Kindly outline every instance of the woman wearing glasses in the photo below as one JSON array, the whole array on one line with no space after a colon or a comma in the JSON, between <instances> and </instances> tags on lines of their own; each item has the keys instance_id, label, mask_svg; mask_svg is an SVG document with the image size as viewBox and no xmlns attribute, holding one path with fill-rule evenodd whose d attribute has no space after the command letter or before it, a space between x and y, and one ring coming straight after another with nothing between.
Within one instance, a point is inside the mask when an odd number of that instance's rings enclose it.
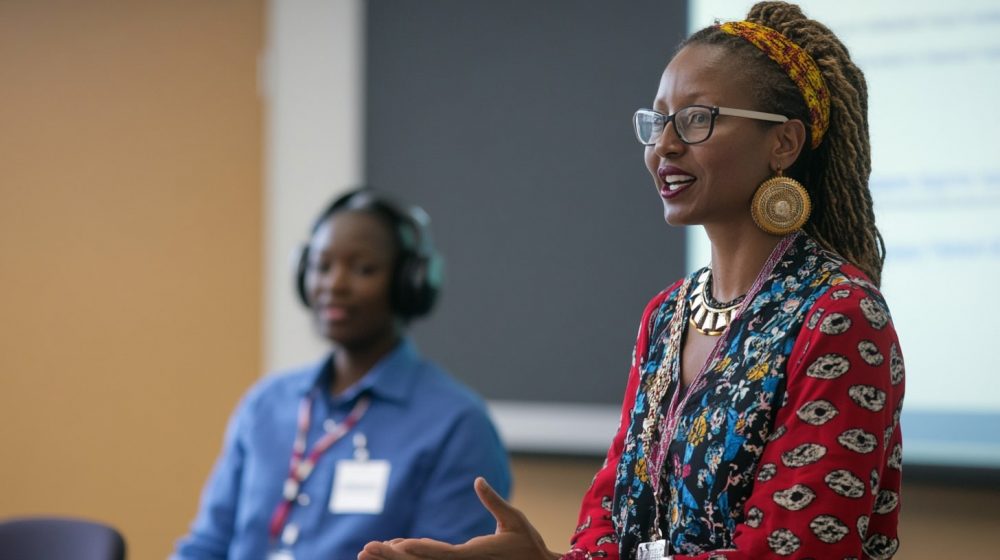
<instances>
[{"instance_id":1,"label":"woman wearing glasses","mask_svg":"<svg viewBox=\"0 0 1000 560\"><path fill-rule=\"evenodd\" d=\"M807 19L796 5L766 1L753 7L744 21L711 26L688 37L663 73L652 109L638 110L633 123L669 225L702 225L712 244L710 265L668 287L650 301L642 319L618 432L584 501L569 553L551 553L525 518L477 480L477 492L498 521L498 534L455 546L408 540L368 544L361 559L460 558L739 558L889 558L896 552L902 444L898 422L903 392L903 364L897 337L878 287L885 250L874 220L868 182L870 167L865 79L837 38L823 24Z\"/></svg>"}]
</instances>

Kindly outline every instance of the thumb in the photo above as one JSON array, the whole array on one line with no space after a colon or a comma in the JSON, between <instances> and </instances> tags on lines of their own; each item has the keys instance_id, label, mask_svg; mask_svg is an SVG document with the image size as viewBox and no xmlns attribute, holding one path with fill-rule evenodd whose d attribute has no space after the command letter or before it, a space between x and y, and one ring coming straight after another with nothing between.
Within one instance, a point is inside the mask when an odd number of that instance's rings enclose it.
<instances>
[{"instance_id":1,"label":"thumb","mask_svg":"<svg viewBox=\"0 0 1000 560\"><path fill-rule=\"evenodd\" d=\"M474 487L481 502L497 521L497 533L506 532L522 532L527 525L527 521L523 513L512 506L497 493L481 476L475 480Z\"/></svg>"}]
</instances>

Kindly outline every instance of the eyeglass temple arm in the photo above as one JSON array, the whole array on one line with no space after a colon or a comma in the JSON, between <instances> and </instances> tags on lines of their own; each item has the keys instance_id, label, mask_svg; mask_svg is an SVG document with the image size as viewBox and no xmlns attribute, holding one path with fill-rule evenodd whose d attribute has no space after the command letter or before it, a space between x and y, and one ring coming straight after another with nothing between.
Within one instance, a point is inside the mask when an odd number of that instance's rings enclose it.
<instances>
[{"instance_id":1,"label":"eyeglass temple arm","mask_svg":"<svg viewBox=\"0 0 1000 560\"><path fill-rule=\"evenodd\" d=\"M735 109L720 107L718 109L718 114L722 115L735 116L781 123L787 122L789 119L785 116L772 113L768 113L749 110Z\"/></svg>"}]
</instances>

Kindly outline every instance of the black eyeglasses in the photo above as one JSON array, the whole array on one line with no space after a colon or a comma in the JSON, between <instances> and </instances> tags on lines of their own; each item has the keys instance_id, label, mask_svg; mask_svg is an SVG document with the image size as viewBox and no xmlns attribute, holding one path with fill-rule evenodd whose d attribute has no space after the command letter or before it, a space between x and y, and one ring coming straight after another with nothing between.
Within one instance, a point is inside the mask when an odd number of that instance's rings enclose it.
<instances>
[{"instance_id":1,"label":"black eyeglasses","mask_svg":"<svg viewBox=\"0 0 1000 560\"><path fill-rule=\"evenodd\" d=\"M692 105L681 109L669 116L650 109L640 109L634 114L633 121L636 136L640 143L647 146L654 145L664 132L666 125L672 121L680 140L687 144L697 144L705 141L712 135L716 118L720 115L733 116L780 123L787 122L789 118L777 114L714 106Z\"/></svg>"}]
</instances>

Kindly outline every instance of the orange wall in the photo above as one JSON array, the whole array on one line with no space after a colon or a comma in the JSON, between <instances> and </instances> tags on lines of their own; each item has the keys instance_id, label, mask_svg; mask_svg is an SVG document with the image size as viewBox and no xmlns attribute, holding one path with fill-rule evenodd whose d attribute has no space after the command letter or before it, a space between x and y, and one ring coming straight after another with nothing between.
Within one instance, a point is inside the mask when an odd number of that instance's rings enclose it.
<instances>
[{"instance_id":1,"label":"orange wall","mask_svg":"<svg viewBox=\"0 0 1000 560\"><path fill-rule=\"evenodd\" d=\"M260 374L261 260L261 104L256 91L256 64L263 42L263 1L214 0L101 1L11 0L0 2L0 447L0 517L46 513L72 514L109 521L125 532L133 558L163 558L194 513L198 492L217 451L224 423L238 396Z\"/></svg>"}]
</instances>

